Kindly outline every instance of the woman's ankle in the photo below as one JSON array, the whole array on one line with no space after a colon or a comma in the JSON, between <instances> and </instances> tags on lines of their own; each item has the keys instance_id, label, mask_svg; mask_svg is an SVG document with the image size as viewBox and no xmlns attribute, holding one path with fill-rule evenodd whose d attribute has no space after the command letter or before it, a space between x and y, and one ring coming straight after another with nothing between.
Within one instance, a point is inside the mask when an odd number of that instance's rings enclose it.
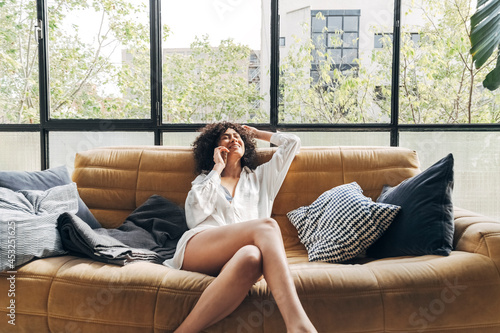
<instances>
[{"instance_id":1,"label":"woman's ankle","mask_svg":"<svg viewBox=\"0 0 500 333\"><path fill-rule=\"evenodd\" d=\"M317 333L317 331L310 321L306 322L308 323L302 323L296 327L289 329L287 329L287 333Z\"/></svg>"}]
</instances>

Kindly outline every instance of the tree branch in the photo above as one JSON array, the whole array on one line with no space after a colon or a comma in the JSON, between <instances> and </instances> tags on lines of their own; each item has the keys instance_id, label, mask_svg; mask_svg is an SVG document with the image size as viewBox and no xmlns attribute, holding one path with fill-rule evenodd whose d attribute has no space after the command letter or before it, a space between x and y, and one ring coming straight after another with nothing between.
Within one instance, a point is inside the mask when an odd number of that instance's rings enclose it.
<instances>
[{"instance_id":1,"label":"tree branch","mask_svg":"<svg viewBox=\"0 0 500 333\"><path fill-rule=\"evenodd\" d=\"M408 100L413 120L414 123L418 123L420 120L417 122L416 116L413 104L411 100L410 94L408 89L407 78L407 61L406 57L404 57L403 62L404 62L403 69L403 87Z\"/></svg>"},{"instance_id":2,"label":"tree branch","mask_svg":"<svg viewBox=\"0 0 500 333\"><path fill-rule=\"evenodd\" d=\"M460 6L458 5L456 0L454 1L454 5L461 19L463 24L464 24L465 31L466 31L469 38L470 38L471 32L470 34L470 29L468 29L468 23L467 25L468 20L462 14L461 9L460 11Z\"/></svg>"},{"instance_id":3,"label":"tree branch","mask_svg":"<svg viewBox=\"0 0 500 333\"><path fill-rule=\"evenodd\" d=\"M29 82L29 78L31 74L34 67L36 56L37 55L35 52L31 64L29 58L30 52L32 35L29 32L26 60L22 55L22 35L19 35L18 39L20 52L20 60L21 64L26 62L26 66L21 66L23 70L24 78L24 85L22 91L22 97L20 100L20 104L17 113L17 122L21 123L22 119L22 115L25 102L28 97ZM33 31L34 25L34 20L31 20L30 27L29 31Z\"/></svg>"},{"instance_id":4,"label":"tree branch","mask_svg":"<svg viewBox=\"0 0 500 333\"><path fill-rule=\"evenodd\" d=\"M88 70L84 77L78 85L76 89L61 99L61 102L53 110L54 112L58 110L63 106L68 103L68 99L74 97L82 88L91 76L93 74L95 75L101 71L104 66L103 62L96 71L95 70L99 63L99 56L103 47L104 39L101 38L101 34L103 25L104 25L104 21L105 11L103 10L101 17L100 27L99 28L99 32L97 36L98 44L97 51L96 49L94 59ZM117 44L106 58L109 59L111 55L116 48ZM107 36L112 29L108 29L104 35Z\"/></svg>"},{"instance_id":5,"label":"tree branch","mask_svg":"<svg viewBox=\"0 0 500 333\"><path fill-rule=\"evenodd\" d=\"M468 117L468 121L469 125L471 122L472 114L472 103L474 84L474 77L475 79L474 73L473 64L471 60L470 73L470 79L469 94L469 98L467 107Z\"/></svg>"}]
</instances>

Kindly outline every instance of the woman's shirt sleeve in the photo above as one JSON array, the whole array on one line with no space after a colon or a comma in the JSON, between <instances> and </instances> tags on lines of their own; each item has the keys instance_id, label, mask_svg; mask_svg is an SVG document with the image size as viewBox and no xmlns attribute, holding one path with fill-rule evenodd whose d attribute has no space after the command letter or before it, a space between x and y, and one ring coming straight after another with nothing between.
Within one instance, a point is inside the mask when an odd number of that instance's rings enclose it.
<instances>
[{"instance_id":1,"label":"woman's shirt sleeve","mask_svg":"<svg viewBox=\"0 0 500 333\"><path fill-rule=\"evenodd\" d=\"M274 133L270 140L271 143L278 146L278 148L274 154L270 161L258 167L255 171L261 180L262 188L267 190L268 197L272 202L277 194L286 176L290 166L296 154L298 154L300 150L301 142L299 137L293 134L287 133Z\"/></svg>"},{"instance_id":2,"label":"woman's shirt sleeve","mask_svg":"<svg viewBox=\"0 0 500 333\"><path fill-rule=\"evenodd\" d=\"M221 181L220 176L216 171L212 170L209 174L205 175L206 174L199 175L192 183L192 187L187 196L185 204L186 220L188 228L192 229L205 220L206 218L214 213L217 199L217 188L220 187Z\"/></svg>"}]
</instances>

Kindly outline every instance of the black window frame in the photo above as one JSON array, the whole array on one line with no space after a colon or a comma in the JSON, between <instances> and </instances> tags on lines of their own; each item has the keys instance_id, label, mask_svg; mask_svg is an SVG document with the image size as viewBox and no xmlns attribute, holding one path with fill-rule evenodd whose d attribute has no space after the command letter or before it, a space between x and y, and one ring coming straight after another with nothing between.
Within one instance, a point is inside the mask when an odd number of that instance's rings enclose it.
<instances>
[{"instance_id":1,"label":"black window frame","mask_svg":"<svg viewBox=\"0 0 500 333\"><path fill-rule=\"evenodd\" d=\"M161 0L150 0L150 11L151 93L151 119L49 119L50 100L49 92L48 43L46 37L39 42L39 60L40 124L0 124L0 132L40 132L40 140L41 170L49 169L49 132L54 131L71 131L75 132L90 131L103 131L103 127L108 131L115 131L154 132L154 145L162 145L162 139L163 133L174 132L193 132L204 126L204 123L186 124L171 124L162 122L162 82L161 63L162 59L161 40ZM434 131L500 131L500 124L399 124L399 62L401 14L401 0L394 0L393 51L391 93L391 119L389 123L367 124L363 123L341 124L301 124L279 123L278 111L279 107L279 51L280 45L278 0L270 0L271 12L270 26L271 36L270 88L270 114L269 123L248 124L268 131L302 131L375 132L379 131L390 132L390 146L399 146L399 133L407 131L419 132ZM37 17L43 24L41 28L43 37L48 35L47 0L37 0Z\"/></svg>"}]
</instances>

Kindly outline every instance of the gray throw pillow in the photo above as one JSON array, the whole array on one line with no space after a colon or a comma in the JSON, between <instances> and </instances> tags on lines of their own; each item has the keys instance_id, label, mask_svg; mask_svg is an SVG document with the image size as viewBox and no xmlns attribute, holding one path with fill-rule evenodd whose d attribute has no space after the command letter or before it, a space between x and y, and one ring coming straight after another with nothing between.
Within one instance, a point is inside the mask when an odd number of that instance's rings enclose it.
<instances>
[{"instance_id":1,"label":"gray throw pillow","mask_svg":"<svg viewBox=\"0 0 500 333\"><path fill-rule=\"evenodd\" d=\"M64 212L76 213L78 206L78 194L75 182L65 185L53 187L45 191L29 190L15 192L6 188L0 188L0 271L13 270L18 266L35 258L40 258L65 254L57 227L57 218Z\"/></svg>"},{"instance_id":2,"label":"gray throw pillow","mask_svg":"<svg viewBox=\"0 0 500 333\"><path fill-rule=\"evenodd\" d=\"M4 187L14 191L23 190L40 190L44 191L50 188L57 186L68 184L72 182L71 178L65 166L60 166L45 170L29 172L25 171L0 171L0 187ZM78 197L79 208L76 214L79 217L93 229L101 227L100 224L90 211L84 202Z\"/></svg>"}]
</instances>

